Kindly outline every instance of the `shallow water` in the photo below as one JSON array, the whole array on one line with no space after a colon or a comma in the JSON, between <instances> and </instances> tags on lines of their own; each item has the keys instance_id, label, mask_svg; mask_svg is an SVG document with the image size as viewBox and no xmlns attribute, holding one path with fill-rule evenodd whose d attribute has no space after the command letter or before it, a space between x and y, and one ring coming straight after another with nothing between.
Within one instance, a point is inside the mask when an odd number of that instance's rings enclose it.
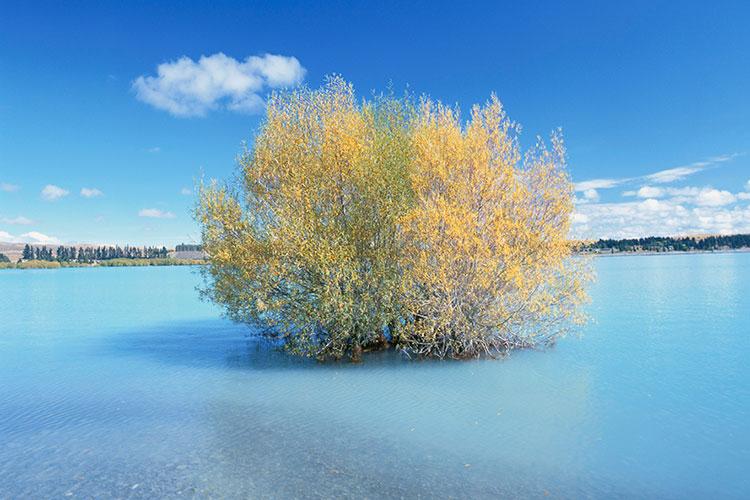
<instances>
[{"instance_id":1,"label":"shallow water","mask_svg":"<svg viewBox=\"0 0 750 500\"><path fill-rule=\"evenodd\" d=\"M188 267L0 271L0 498L90 497L233 497L272 498L307 497L629 497L749 497L750 489L750 254L599 257L589 310L594 320L577 336L567 337L551 350L519 352L504 361L408 362L395 355L373 355L361 365L324 365L293 359L258 345L247 337L248 328L220 319L218 309L199 301L194 289L200 278Z\"/></svg>"}]
</instances>

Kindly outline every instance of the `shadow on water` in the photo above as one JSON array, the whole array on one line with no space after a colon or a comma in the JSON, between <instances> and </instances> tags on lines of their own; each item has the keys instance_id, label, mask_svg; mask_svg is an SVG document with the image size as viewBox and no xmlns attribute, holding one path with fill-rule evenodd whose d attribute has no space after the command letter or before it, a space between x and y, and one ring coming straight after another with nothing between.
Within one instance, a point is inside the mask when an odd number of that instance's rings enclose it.
<instances>
[{"instance_id":1,"label":"shadow on water","mask_svg":"<svg viewBox=\"0 0 750 500\"><path fill-rule=\"evenodd\" d=\"M346 361L321 363L311 359L289 355L271 342L258 337L252 327L219 319L211 320L164 324L130 331L125 330L106 337L99 346L105 354L116 356L136 356L164 363L193 367L218 367L244 370L285 369L356 369L363 366L374 367L406 367L411 364L402 354L392 351L367 354L364 364L353 364ZM420 365L431 364L421 361Z\"/></svg>"}]
</instances>

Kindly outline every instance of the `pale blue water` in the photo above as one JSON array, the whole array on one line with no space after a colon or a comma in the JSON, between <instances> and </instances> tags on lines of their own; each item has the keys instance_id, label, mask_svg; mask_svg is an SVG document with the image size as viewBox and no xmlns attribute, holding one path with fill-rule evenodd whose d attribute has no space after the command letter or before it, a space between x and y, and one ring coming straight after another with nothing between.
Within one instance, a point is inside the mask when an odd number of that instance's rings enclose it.
<instances>
[{"instance_id":1,"label":"pale blue water","mask_svg":"<svg viewBox=\"0 0 750 500\"><path fill-rule=\"evenodd\" d=\"M392 355L369 357L363 365L325 365L295 360L257 346L245 338L246 328L221 320L215 307L199 302L194 289L200 278L189 268L121 268L0 271L0 498L95 497L240 497L263 498L314 497L580 497L748 498L750 491L750 254L598 258L590 310L594 320L579 337L569 337L547 352L520 352L503 361L443 362L405 362Z\"/></svg>"}]
</instances>

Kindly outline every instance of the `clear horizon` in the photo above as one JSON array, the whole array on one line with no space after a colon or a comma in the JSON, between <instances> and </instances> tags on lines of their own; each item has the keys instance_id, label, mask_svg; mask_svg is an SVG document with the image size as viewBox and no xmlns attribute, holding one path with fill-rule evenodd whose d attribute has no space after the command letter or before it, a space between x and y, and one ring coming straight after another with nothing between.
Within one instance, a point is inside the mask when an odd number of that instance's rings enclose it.
<instances>
[{"instance_id":1,"label":"clear horizon","mask_svg":"<svg viewBox=\"0 0 750 500\"><path fill-rule=\"evenodd\" d=\"M580 2L567 6L482 3L462 7L445 3L388 4L375 8L360 4L236 6L229 3L168 5L106 6L91 2L68 5L41 3L6 6L0 25L0 243L23 241L43 245L79 243L161 245L198 242L201 236L191 216L196 178L230 178L244 140L250 144L262 118L264 98L274 89L306 85L317 88L327 75L336 73L353 82L360 98L391 87L459 104L464 113L496 92L512 119L523 126L521 141L526 148L558 127L563 127L577 199L571 237L586 238L667 235L750 233L750 100L747 95L750 5L730 1L715 7L692 1L675 6L638 1L627 6Z\"/></svg>"}]
</instances>

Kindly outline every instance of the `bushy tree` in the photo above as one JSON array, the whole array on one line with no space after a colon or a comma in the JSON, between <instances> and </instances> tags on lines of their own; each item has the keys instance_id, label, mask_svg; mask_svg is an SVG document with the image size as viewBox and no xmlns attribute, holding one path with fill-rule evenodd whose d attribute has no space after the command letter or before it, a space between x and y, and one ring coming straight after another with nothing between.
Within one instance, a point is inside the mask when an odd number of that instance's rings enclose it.
<instances>
[{"instance_id":1,"label":"bushy tree","mask_svg":"<svg viewBox=\"0 0 750 500\"><path fill-rule=\"evenodd\" d=\"M348 356L358 360L363 350L393 345L410 353L441 357L468 357L546 342L565 330L584 295L585 269L577 265L566 239L572 207L572 187L565 171L562 141L556 134L548 151L541 143L522 158L515 131L495 97L483 108L474 108L469 124L462 126L457 111L425 99L418 104L388 96L357 103L351 85L333 77L319 90L302 89L274 94L268 102L266 118L252 147L240 157L240 181L226 186L213 182L202 187L196 215L202 227L203 248L208 255L206 296L224 306L231 318L265 327L265 335L278 339L292 352L322 358Z\"/></svg>"},{"instance_id":2,"label":"bushy tree","mask_svg":"<svg viewBox=\"0 0 750 500\"><path fill-rule=\"evenodd\" d=\"M241 157L242 195L232 189L215 185L203 189L198 218L203 227L203 248L210 256L208 294L226 307L231 318L267 325L270 333L283 339L290 350L307 355L340 357L347 353L357 358L362 350L383 343L383 330L403 317L399 305L399 256L401 252L397 225L410 194L407 170L411 164L406 106L388 97L360 106L355 100L352 86L334 77L320 90L303 89L274 95L268 102L266 119L252 149Z\"/></svg>"},{"instance_id":3,"label":"bushy tree","mask_svg":"<svg viewBox=\"0 0 750 500\"><path fill-rule=\"evenodd\" d=\"M573 209L570 181L565 169L564 148L560 134L553 134L549 150L541 140L523 156L520 150L516 126L508 120L499 101L494 96L484 107L474 106L467 124L462 124L456 110L428 100L423 100L412 131L414 158L411 177L416 203L404 217L403 232L405 247L402 257L404 273L402 298L409 311L409 320L400 339L401 346L412 352L439 357L464 357L503 352L511 348L537 345L553 339L576 319L577 305L585 298L583 285L588 277L584 264L571 258L571 246L567 239L570 215Z\"/></svg>"}]
</instances>

